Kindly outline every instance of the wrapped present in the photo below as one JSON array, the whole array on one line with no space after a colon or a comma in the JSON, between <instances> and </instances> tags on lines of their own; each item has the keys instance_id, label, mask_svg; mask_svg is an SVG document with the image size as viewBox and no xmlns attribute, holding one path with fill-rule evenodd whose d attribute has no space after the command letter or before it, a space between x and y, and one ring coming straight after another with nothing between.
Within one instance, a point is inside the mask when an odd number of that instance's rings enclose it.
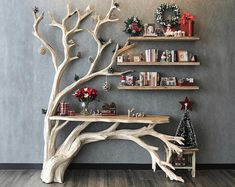
<instances>
[{"instance_id":1,"label":"wrapped present","mask_svg":"<svg viewBox=\"0 0 235 187\"><path fill-rule=\"evenodd\" d=\"M76 115L75 111L71 110L69 111L68 112L68 116L75 116Z\"/></svg>"},{"instance_id":2,"label":"wrapped present","mask_svg":"<svg viewBox=\"0 0 235 187\"><path fill-rule=\"evenodd\" d=\"M105 103L102 107L102 111L101 112L102 116L115 116L116 114L116 104L113 102L110 104Z\"/></svg>"},{"instance_id":3,"label":"wrapped present","mask_svg":"<svg viewBox=\"0 0 235 187\"><path fill-rule=\"evenodd\" d=\"M59 112L60 110L59 115L62 116L67 116L70 109L70 105L68 103L62 102L60 103Z\"/></svg>"},{"instance_id":4,"label":"wrapped present","mask_svg":"<svg viewBox=\"0 0 235 187\"><path fill-rule=\"evenodd\" d=\"M189 36L189 37L193 36L194 28L193 29L194 25L194 21L196 17L191 15L189 12L185 12L182 16L180 22L179 20L180 30L185 32L185 36Z\"/></svg>"}]
</instances>

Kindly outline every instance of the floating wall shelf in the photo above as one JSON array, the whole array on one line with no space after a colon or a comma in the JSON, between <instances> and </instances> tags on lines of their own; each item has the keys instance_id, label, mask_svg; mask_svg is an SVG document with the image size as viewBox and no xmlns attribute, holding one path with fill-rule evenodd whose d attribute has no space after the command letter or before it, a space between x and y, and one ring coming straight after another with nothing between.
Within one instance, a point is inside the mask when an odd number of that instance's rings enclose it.
<instances>
[{"instance_id":1,"label":"floating wall shelf","mask_svg":"<svg viewBox=\"0 0 235 187\"><path fill-rule=\"evenodd\" d=\"M120 66L199 66L200 64L200 62L118 62L117 65Z\"/></svg>"},{"instance_id":2,"label":"floating wall shelf","mask_svg":"<svg viewBox=\"0 0 235 187\"><path fill-rule=\"evenodd\" d=\"M136 91L141 90L158 90L160 91L163 90L161 91L166 90L199 90L199 87L197 86L159 86L155 87L147 86L119 86L118 89L121 90L138 90Z\"/></svg>"},{"instance_id":3,"label":"floating wall shelf","mask_svg":"<svg viewBox=\"0 0 235 187\"><path fill-rule=\"evenodd\" d=\"M141 36L139 37L129 37L128 40L131 41L197 41L201 39L198 37L145 37Z\"/></svg>"}]
</instances>

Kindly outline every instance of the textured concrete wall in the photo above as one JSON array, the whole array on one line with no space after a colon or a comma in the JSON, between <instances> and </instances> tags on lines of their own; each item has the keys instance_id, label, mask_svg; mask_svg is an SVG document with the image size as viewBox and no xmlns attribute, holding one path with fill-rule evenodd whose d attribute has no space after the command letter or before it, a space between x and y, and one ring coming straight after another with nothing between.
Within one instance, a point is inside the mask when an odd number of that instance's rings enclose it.
<instances>
[{"instance_id":1,"label":"textured concrete wall","mask_svg":"<svg viewBox=\"0 0 235 187\"><path fill-rule=\"evenodd\" d=\"M139 50L152 47L164 49L188 49L198 55L202 65L198 67L136 67L136 71L158 71L168 75L183 76L192 76L197 79L201 88L200 91L191 92L187 91L177 92L145 92L119 91L115 88L119 80L115 78L109 78L113 85L112 91L108 93L104 92L101 88L104 78L98 78L88 84L99 90L101 101L106 102L115 101L118 105L118 111L125 114L128 108L134 106L136 110L143 111L149 114L167 114L173 117L171 124L159 126L158 130L165 133L174 134L182 113L178 102L188 95L194 102L192 117L198 140L200 151L198 159L199 163L235 163L234 141L235 119L234 111L235 97L235 86L233 82L235 78L234 53L235 4L234 0L199 0L195 1L185 0L175 0L182 10L186 10L197 16L196 27L196 34L202 38L199 42L190 43L158 43L154 42L146 43L139 43ZM1 0L0 7L0 73L1 77L0 82L1 87L0 94L0 163L41 163L43 154L43 115L41 115L41 108L46 107L49 98L54 72L49 55L43 56L38 55L40 44L31 34L33 22L31 14L31 8L36 5L42 10L51 10L60 19L65 13L65 0L26 0L22 1L14 0ZM126 141L108 141L87 146L81 152L76 161L86 163L150 163L150 158L146 152L134 144ZM137 15L145 22L154 22L154 10L164 1L150 0L146 1L136 0L120 0L122 11L119 15L121 21L116 24L110 24L102 30L102 37L107 38L111 37L123 44L127 38L126 34L122 32L124 20L133 15ZM103 14L108 10L110 0L94 0L80 1L74 0L72 5L83 9L89 4L96 7L96 12ZM80 49L84 55L94 55L96 49L95 44L91 37L85 33L76 36L80 44ZM63 81L65 85L72 82L75 73L82 75L87 71L87 58L83 58L82 61L74 63L68 70L68 74ZM60 32L53 28L48 27L48 19L44 20L41 30L50 41L55 46L61 46ZM107 63L112 53L114 45L105 52L105 57L101 59L100 67ZM69 96L68 98L75 108L79 109L79 103ZM91 129L104 128L108 124L95 124ZM59 138L62 139L74 125L72 123ZM87 21L82 27L91 27L93 22ZM98 107L103 103L93 103ZM59 47L57 51L61 52L63 48Z\"/></svg>"}]
</instances>

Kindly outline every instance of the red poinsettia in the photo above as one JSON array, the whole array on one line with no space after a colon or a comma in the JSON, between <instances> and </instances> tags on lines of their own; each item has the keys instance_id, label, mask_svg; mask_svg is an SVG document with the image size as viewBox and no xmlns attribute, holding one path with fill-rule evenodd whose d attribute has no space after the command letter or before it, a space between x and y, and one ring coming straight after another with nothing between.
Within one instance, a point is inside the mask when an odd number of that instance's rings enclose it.
<instances>
[{"instance_id":1,"label":"red poinsettia","mask_svg":"<svg viewBox=\"0 0 235 187\"><path fill-rule=\"evenodd\" d=\"M131 24L131 30L136 32L138 32L136 33L141 32L142 29L138 26L138 24L134 22L134 23Z\"/></svg>"},{"instance_id":2,"label":"red poinsettia","mask_svg":"<svg viewBox=\"0 0 235 187\"><path fill-rule=\"evenodd\" d=\"M78 98L80 102L89 102L87 103L91 102L96 99L97 95L97 90L92 88L83 88L79 89L72 95Z\"/></svg>"}]
</instances>

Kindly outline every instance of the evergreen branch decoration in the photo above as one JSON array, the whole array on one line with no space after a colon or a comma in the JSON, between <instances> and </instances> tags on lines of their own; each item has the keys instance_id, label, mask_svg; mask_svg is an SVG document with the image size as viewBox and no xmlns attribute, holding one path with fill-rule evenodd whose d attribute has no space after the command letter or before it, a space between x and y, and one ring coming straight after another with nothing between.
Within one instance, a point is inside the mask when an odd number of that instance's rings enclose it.
<instances>
[{"instance_id":1,"label":"evergreen branch decoration","mask_svg":"<svg viewBox=\"0 0 235 187\"><path fill-rule=\"evenodd\" d=\"M123 32L124 32L132 36L139 36L143 33L144 29L144 27L141 20L137 17L133 16L133 17L126 19L128 20L124 22L125 24L125 28Z\"/></svg>"}]
</instances>

